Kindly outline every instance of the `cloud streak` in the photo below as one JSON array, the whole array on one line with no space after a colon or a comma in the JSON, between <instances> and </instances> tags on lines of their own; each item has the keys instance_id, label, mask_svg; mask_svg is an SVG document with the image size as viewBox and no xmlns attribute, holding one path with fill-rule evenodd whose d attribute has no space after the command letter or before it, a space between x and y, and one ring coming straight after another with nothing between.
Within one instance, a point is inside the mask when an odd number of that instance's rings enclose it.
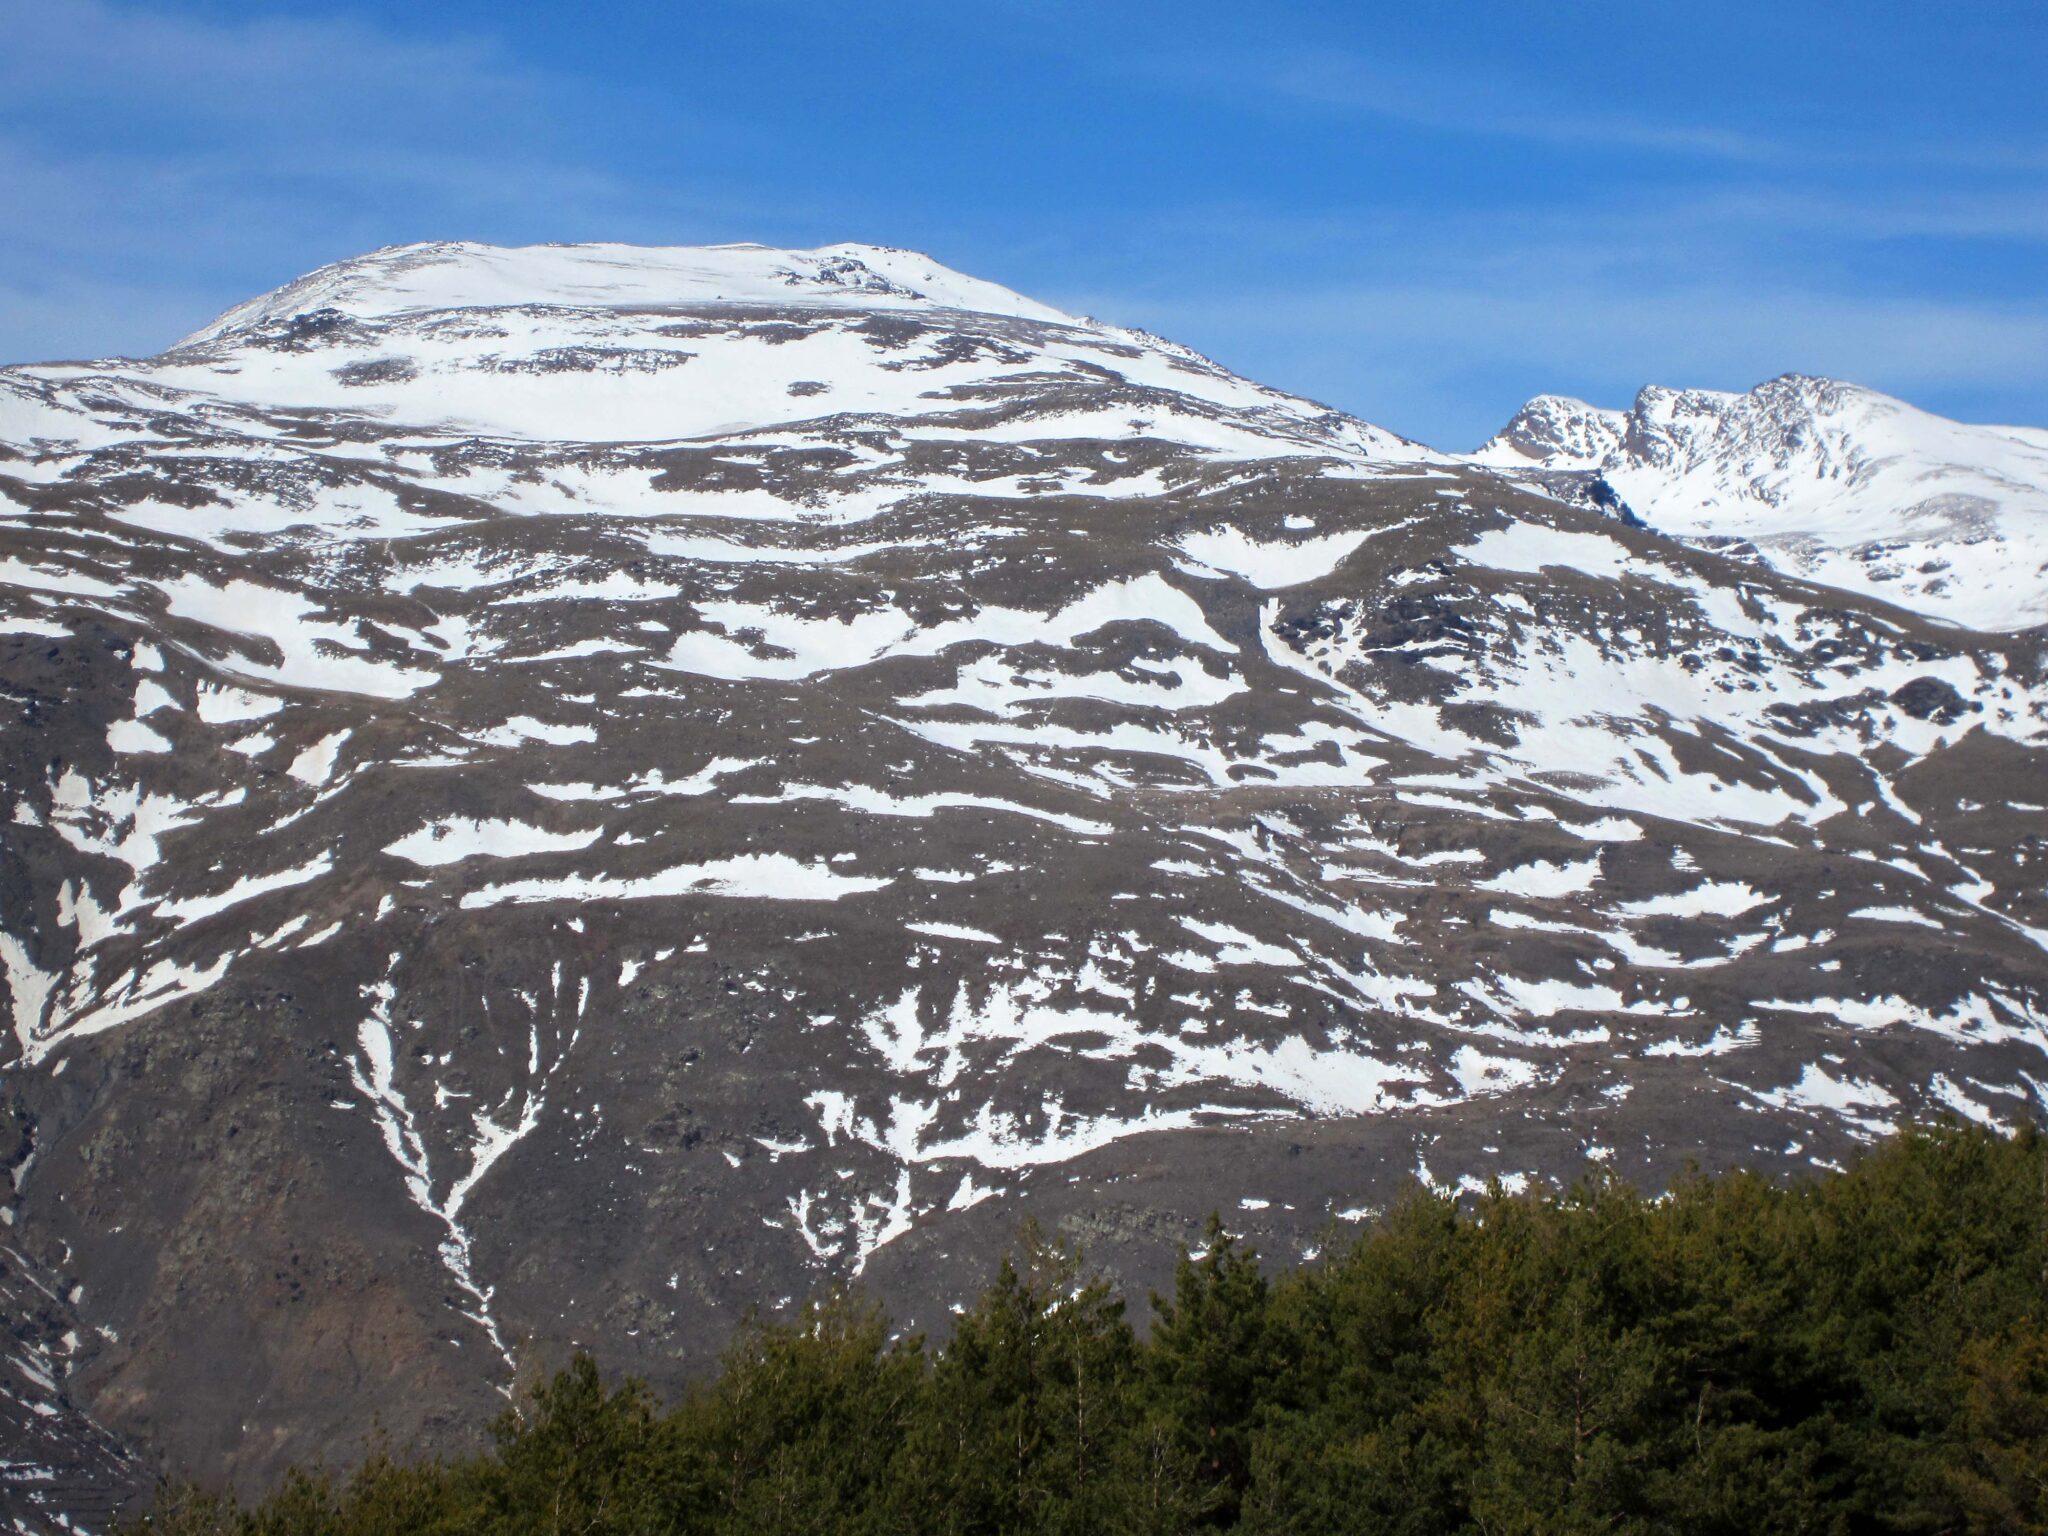
<instances>
[{"instance_id":1,"label":"cloud streak","mask_svg":"<svg viewBox=\"0 0 2048 1536\"><path fill-rule=\"evenodd\" d=\"M1255 88L1293 101L1367 115L1442 133L1584 148L1619 148L1709 159L1751 162L1784 159L1785 147L1750 133L1718 126L1655 122L1621 112L1592 112L1542 97L1519 80L1473 69L1447 70L1390 69L1353 53L1322 52L1189 66L1213 89L1232 79L1253 82Z\"/></svg>"},{"instance_id":2,"label":"cloud streak","mask_svg":"<svg viewBox=\"0 0 2048 1536\"><path fill-rule=\"evenodd\" d=\"M340 127L363 139L382 134L394 108L407 128L438 101L441 117L455 122L484 101L521 102L536 90L541 80L486 41L400 38L351 20L259 16L245 21L219 22L96 0L41 0L10 15L7 50L0 51L0 83L12 112L116 104L124 111L173 115L181 122L257 123L290 136Z\"/></svg>"},{"instance_id":3,"label":"cloud streak","mask_svg":"<svg viewBox=\"0 0 2048 1536\"><path fill-rule=\"evenodd\" d=\"M688 240L750 233L759 208L716 188L610 169L572 127L598 117L596 95L584 83L525 67L487 40L401 38L355 21L280 19L214 22L96 0L42 0L11 15L0 67L0 204L16 214L0 224L0 358L150 351L232 303L326 262L384 244L430 238Z\"/></svg>"}]
</instances>

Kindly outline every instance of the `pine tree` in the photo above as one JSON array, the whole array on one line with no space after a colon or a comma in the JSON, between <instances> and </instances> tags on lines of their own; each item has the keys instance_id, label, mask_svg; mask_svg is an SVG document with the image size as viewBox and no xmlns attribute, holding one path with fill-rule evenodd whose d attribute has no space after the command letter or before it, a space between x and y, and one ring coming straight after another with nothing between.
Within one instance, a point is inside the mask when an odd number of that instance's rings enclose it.
<instances>
[{"instance_id":1,"label":"pine tree","mask_svg":"<svg viewBox=\"0 0 2048 1536\"><path fill-rule=\"evenodd\" d=\"M538 1536L656 1536L685 1529L676 1500L665 1495L654 1459L654 1400L642 1382L629 1381L607 1392L589 1354L579 1352L569 1366L535 1389L527 1413L508 1410L493 1428L497 1446L495 1473L482 1481L479 1520L488 1531Z\"/></svg>"},{"instance_id":2,"label":"pine tree","mask_svg":"<svg viewBox=\"0 0 2048 1536\"><path fill-rule=\"evenodd\" d=\"M1173 1298L1153 1297L1154 1320L1146 1352L1154 1410L1175 1428L1178 1445L1205 1495L1205 1525L1234 1526L1251 1473L1252 1439L1260 1405L1270 1391L1279 1366L1268 1324L1269 1288L1253 1253L1224 1230L1219 1215L1210 1215L1200 1259L1177 1255Z\"/></svg>"},{"instance_id":3,"label":"pine tree","mask_svg":"<svg viewBox=\"0 0 2048 1536\"><path fill-rule=\"evenodd\" d=\"M883 1505L892 1470L925 1390L926 1363L920 1338L891 1343L880 1309L846 1293L833 1293L806 1307L794 1326L776 1327L750 1322L728 1350L720 1378L707 1391L694 1395L673 1418L667 1434L670 1459L696 1458L716 1483L718 1528L758 1536L856 1533L887 1528Z\"/></svg>"}]
</instances>

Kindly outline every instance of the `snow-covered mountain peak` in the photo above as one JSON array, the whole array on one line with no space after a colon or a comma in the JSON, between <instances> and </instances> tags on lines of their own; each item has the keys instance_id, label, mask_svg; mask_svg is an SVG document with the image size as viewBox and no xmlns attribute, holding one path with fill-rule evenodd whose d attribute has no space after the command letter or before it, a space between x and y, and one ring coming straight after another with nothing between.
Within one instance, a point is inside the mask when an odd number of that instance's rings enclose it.
<instances>
[{"instance_id":1,"label":"snow-covered mountain peak","mask_svg":"<svg viewBox=\"0 0 2048 1536\"><path fill-rule=\"evenodd\" d=\"M1081 324L1077 318L996 284L959 273L918 252L851 242L798 251L752 244L664 247L582 243L508 247L469 242L434 242L391 247L330 265L231 309L179 345L200 345L322 309L365 321L436 311L532 306L589 309L639 309L724 303L833 306L866 309L938 308L1001 315L1058 324Z\"/></svg>"},{"instance_id":2,"label":"snow-covered mountain peak","mask_svg":"<svg viewBox=\"0 0 2048 1536\"><path fill-rule=\"evenodd\" d=\"M1056 309L907 250L850 243L796 251L757 245L652 248L613 244L508 247L450 242L387 248L323 268L233 309L157 358L15 370L30 395L92 377L119 391L139 380L232 415L344 416L470 438L583 443L673 443L838 424L949 437L994 429L993 414L1022 413L1017 429L1052 438L1172 440L1212 456L1265 459L1277 455L1406 462L1444 457L1324 406L1246 380L1179 344ZM20 437L80 441L75 415L8 427Z\"/></svg>"},{"instance_id":3,"label":"snow-covered mountain peak","mask_svg":"<svg viewBox=\"0 0 2048 1536\"><path fill-rule=\"evenodd\" d=\"M1473 456L1479 461L1513 469L1532 463L1549 470L1602 469L1624 455L1686 469L1716 457L1768 458L1783 466L1797 453L1829 440L1865 439L1888 414L1913 409L1876 391L1830 379L1787 374L1744 393L1650 385L1641 389L1629 410L1606 409L1569 396L1547 394L1534 397Z\"/></svg>"},{"instance_id":4,"label":"snow-covered mountain peak","mask_svg":"<svg viewBox=\"0 0 2048 1536\"><path fill-rule=\"evenodd\" d=\"M1900 456L1933 446L1955 425L1871 389L1831 379L1788 374L1741 393L1647 386L1626 419L1629 452L1683 471L1716 464L1735 466L1753 482L1758 498L1775 502L1785 498L1781 478L1849 478L1859 485L1872 471Z\"/></svg>"},{"instance_id":5,"label":"snow-covered mountain peak","mask_svg":"<svg viewBox=\"0 0 2048 1536\"><path fill-rule=\"evenodd\" d=\"M1751 544L1766 561L1816 581L1860 591L1973 627L2024 628L2048 621L2048 433L2033 429L1968 425L1942 418L1869 388L1833 379L1787 374L1742 393L1649 386L1624 413L1560 397L1538 396L1473 457L1505 471L1599 477L1631 512L1668 535Z\"/></svg>"},{"instance_id":6,"label":"snow-covered mountain peak","mask_svg":"<svg viewBox=\"0 0 2048 1536\"><path fill-rule=\"evenodd\" d=\"M1549 469L1594 468L1619 446L1630 420L1626 412L1599 408L1572 397L1546 394L1534 397L1474 456L1482 462L1513 468L1533 463Z\"/></svg>"},{"instance_id":7,"label":"snow-covered mountain peak","mask_svg":"<svg viewBox=\"0 0 2048 1536\"><path fill-rule=\"evenodd\" d=\"M19 370L47 382L140 377L229 413L337 414L476 438L593 443L698 441L830 421L952 434L988 428L990 412L1022 408L1040 435L1170 439L1222 456L1304 455L1409 462L1438 455L1326 407L1255 384L1176 343L1066 313L908 250L850 243L795 251L758 245L651 247L606 244L511 247L445 242L388 248L331 265L236 307L157 358ZM62 416L19 432L61 443L80 423Z\"/></svg>"}]
</instances>

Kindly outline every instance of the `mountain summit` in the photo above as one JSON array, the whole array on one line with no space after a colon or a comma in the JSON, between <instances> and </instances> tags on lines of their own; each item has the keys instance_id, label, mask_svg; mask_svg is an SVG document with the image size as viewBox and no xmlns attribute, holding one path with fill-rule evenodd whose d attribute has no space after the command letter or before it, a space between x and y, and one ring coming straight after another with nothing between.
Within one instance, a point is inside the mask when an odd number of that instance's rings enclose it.
<instances>
[{"instance_id":1,"label":"mountain summit","mask_svg":"<svg viewBox=\"0 0 2048 1536\"><path fill-rule=\"evenodd\" d=\"M512 248L465 242L436 242L393 247L334 264L232 309L179 346L201 345L303 313L331 310L357 320L386 320L405 314L477 309L538 308L639 311L675 306L796 302L884 310L950 309L1064 324L1084 322L990 282L960 274L917 252L852 243L795 251L744 243L703 247L647 247L607 244L558 245Z\"/></svg>"},{"instance_id":2,"label":"mountain summit","mask_svg":"<svg viewBox=\"0 0 2048 1536\"><path fill-rule=\"evenodd\" d=\"M1425 450L1327 408L1248 383L1193 352L1144 333L1079 319L911 252L850 244L797 252L756 246L650 248L598 245L503 248L468 243L398 247L328 267L232 310L150 363L153 382L219 399L224 410L260 403L293 410L324 410L486 437L583 442L672 442L865 413L893 419L956 413L967 403L1035 388L1043 411L1083 392L1101 417L1090 425L1099 436L1176 435L1191 443L1262 457L1277 438L1339 454L1416 458ZM1169 418L1119 417L1110 384L1147 390ZM938 352L909 347L913 337L950 336ZM800 310L811 323L792 329L786 316Z\"/></svg>"},{"instance_id":3,"label":"mountain summit","mask_svg":"<svg viewBox=\"0 0 2048 1536\"><path fill-rule=\"evenodd\" d=\"M2007 1125L2040 1115L2048 1065L2048 640L2021 592L2037 435L1953 427L1851 387L1788 379L1743 397L1650 394L1629 414L1537 401L1477 459L1439 454L1138 332L1064 315L902 251L429 246L347 261L239 308L161 357L0 369L0 840L11 1293L38 1297L7 1406L72 1473L8 1487L19 1520L102 1506L127 1444L179 1467L257 1480L287 1460L350 1459L379 1419L406 1443L458 1445L524 1373L581 1345L667 1389L705 1369L740 1318L856 1277L910 1326L938 1330L1025 1213L1074 1236L1133 1288L1214 1209L1271 1254L1298 1257L1407 1186L1568 1180L1601 1166L1655 1188L1685 1165L1830 1166L1907 1118L1942 1111ZM1933 481L1987 502L2010 585L1965 564L1971 514L1926 512ZM1950 566L1882 581L1861 548L1925 534Z\"/></svg>"}]
</instances>

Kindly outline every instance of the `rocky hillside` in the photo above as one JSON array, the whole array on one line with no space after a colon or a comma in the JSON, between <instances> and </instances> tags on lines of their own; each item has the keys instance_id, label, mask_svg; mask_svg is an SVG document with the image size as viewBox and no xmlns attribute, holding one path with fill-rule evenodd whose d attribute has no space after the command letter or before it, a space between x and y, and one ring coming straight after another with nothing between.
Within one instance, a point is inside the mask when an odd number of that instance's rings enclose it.
<instances>
[{"instance_id":1,"label":"rocky hillside","mask_svg":"<svg viewBox=\"0 0 2048 1536\"><path fill-rule=\"evenodd\" d=\"M72 1313L34 1391L169 1464L251 1481L289 1460L351 1457L375 1417L408 1442L463 1444L519 1377L583 1344L666 1388L705 1366L736 1320L856 1276L917 1328L937 1329L1027 1211L1073 1234L1129 1285L1213 1208L1279 1258L1299 1258L1404 1185L1571 1179L1597 1163L1653 1184L1684 1163L1830 1167L1898 1122L1939 1111L2006 1124L2041 1114L2048 1034L2048 598L2021 579L2030 490L1985 513L2007 581L1969 601L1975 566L1878 582L1859 545L1772 543L1799 467L1744 480L1737 411L1652 453L1649 421L1539 404L1475 460L1448 456L1244 379L1159 338L1068 316L903 251L433 246L377 252L251 302L161 357L0 369L0 951L8 1012L0 1084L16 1126L8 1240ZM1885 443L1825 437L1835 508L1869 492L1869 526L1928 527ZM1957 498L2020 478L2040 433L1992 463L1955 427ZM1908 410L1846 387L1785 380L1770 390L1848 400L1880 427ZM1700 475L1761 488L1716 508L1696 499Z\"/></svg>"}]
</instances>

